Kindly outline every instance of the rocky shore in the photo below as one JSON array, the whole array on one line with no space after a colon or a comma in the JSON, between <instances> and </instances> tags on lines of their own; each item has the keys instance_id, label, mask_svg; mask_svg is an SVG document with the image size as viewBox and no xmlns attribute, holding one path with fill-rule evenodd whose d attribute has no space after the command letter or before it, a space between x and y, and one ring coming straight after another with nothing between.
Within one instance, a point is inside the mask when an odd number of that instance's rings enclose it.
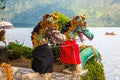
<instances>
[{"instance_id":1,"label":"rocky shore","mask_svg":"<svg viewBox=\"0 0 120 80\"><path fill-rule=\"evenodd\" d=\"M13 74L12 72L14 79L15 80L45 80L44 75L39 75L41 74L35 73L32 69L26 68L16 67L12 67ZM52 76L52 80L80 80L80 77L79 77L75 75L63 73L53 72ZM0 80L6 80L4 76L4 72L2 68L0 68Z\"/></svg>"}]
</instances>

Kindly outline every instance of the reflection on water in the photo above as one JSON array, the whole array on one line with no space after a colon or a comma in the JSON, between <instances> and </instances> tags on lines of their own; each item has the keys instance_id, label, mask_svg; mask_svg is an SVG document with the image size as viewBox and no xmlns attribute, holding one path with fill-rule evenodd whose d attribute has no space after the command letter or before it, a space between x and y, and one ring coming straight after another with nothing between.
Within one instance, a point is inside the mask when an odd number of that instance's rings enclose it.
<instances>
[{"instance_id":1,"label":"reflection on water","mask_svg":"<svg viewBox=\"0 0 120 80\"><path fill-rule=\"evenodd\" d=\"M120 79L120 51L119 53L120 49L119 51L120 47L120 28L104 28L101 27L97 28L89 28L90 32L92 32L94 35L94 39L91 41L90 41L86 39L87 40L83 43L88 45L92 45L96 48L97 48L100 53L101 53L102 57L102 61L104 68L106 76L106 80L116 80ZM31 33L33 29L34 28L15 28L13 29L7 29L6 32L6 39L7 43L11 41L13 41L17 40L21 42L22 43L24 43L24 45L32 47L31 37ZM114 36L109 36L104 34L107 32L113 32L117 35ZM79 43L80 43L78 39L77 38L78 42Z\"/></svg>"}]
</instances>

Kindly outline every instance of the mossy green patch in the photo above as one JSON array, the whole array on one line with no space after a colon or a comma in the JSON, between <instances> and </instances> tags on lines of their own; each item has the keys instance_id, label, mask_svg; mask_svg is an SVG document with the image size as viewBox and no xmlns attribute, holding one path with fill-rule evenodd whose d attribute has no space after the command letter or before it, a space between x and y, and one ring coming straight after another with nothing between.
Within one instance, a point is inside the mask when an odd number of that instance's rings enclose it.
<instances>
[{"instance_id":1,"label":"mossy green patch","mask_svg":"<svg viewBox=\"0 0 120 80\"><path fill-rule=\"evenodd\" d=\"M104 68L102 64L103 63L99 63L94 60L94 57L92 57L92 58L88 60L85 66L85 69L88 69L88 73L84 76L81 77L81 80L105 80Z\"/></svg>"}]
</instances>

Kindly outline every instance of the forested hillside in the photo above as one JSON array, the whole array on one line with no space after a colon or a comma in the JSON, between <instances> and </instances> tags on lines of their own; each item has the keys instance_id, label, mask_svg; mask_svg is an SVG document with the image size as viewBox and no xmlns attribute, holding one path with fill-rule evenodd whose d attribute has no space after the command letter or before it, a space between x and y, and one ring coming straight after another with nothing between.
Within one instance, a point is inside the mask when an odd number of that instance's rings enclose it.
<instances>
[{"instance_id":1,"label":"forested hillside","mask_svg":"<svg viewBox=\"0 0 120 80\"><path fill-rule=\"evenodd\" d=\"M84 13L88 14L87 15L87 22L88 26L93 27L105 27L103 26L110 27L119 27L120 25L120 0L3 0L2 4L0 4L0 5L4 5L6 6L4 10L0 10L0 18L5 17L5 19L11 22L16 26L14 27L30 27L34 26L41 20L43 15L47 13L51 13L57 11L64 14L69 17L71 18L76 15L80 15Z\"/></svg>"}]
</instances>

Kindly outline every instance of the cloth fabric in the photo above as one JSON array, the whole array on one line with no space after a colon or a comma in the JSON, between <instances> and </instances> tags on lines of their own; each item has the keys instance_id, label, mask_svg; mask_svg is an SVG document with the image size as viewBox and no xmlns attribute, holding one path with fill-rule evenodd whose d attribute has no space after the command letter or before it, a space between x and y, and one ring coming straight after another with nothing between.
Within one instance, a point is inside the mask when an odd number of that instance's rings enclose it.
<instances>
[{"instance_id":1,"label":"cloth fabric","mask_svg":"<svg viewBox=\"0 0 120 80\"><path fill-rule=\"evenodd\" d=\"M61 46L60 59L62 63L69 64L80 64L81 62L79 55L80 54L79 49L78 43L77 45L75 40L71 40L73 41L68 41L64 42Z\"/></svg>"},{"instance_id":2,"label":"cloth fabric","mask_svg":"<svg viewBox=\"0 0 120 80\"><path fill-rule=\"evenodd\" d=\"M37 47L34 49L32 54L33 58L32 64L32 68L35 72L39 72L41 74L48 73L52 73L53 71L53 54L49 46L47 45L49 44L43 44L45 45L41 45Z\"/></svg>"}]
</instances>

